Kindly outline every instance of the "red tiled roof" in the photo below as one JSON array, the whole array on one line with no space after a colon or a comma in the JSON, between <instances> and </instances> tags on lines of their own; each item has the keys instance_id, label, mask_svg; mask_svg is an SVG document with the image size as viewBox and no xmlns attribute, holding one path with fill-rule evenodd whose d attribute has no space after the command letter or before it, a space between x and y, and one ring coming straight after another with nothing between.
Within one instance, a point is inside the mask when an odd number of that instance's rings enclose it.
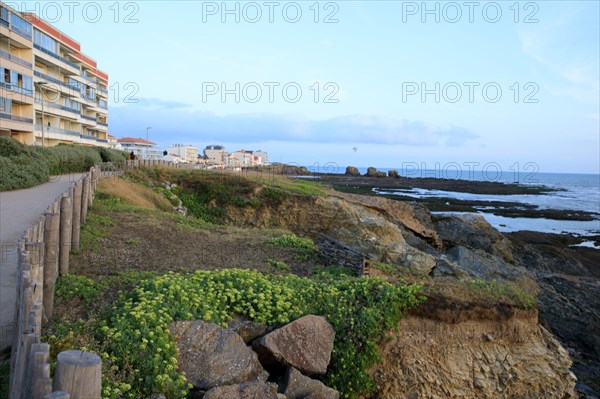
<instances>
[{"instance_id":1,"label":"red tiled roof","mask_svg":"<svg viewBox=\"0 0 600 399\"><path fill-rule=\"evenodd\" d=\"M140 138L125 137L117 140L120 143L135 143L140 144L156 146L156 143L150 142Z\"/></svg>"}]
</instances>

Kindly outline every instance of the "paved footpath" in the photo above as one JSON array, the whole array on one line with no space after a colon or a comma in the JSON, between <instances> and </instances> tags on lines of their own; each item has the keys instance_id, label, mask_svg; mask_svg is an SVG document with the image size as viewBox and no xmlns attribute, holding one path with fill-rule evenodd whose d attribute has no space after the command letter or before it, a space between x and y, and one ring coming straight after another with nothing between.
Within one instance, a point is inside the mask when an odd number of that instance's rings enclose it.
<instances>
[{"instance_id":1,"label":"paved footpath","mask_svg":"<svg viewBox=\"0 0 600 399\"><path fill-rule=\"evenodd\" d=\"M55 199L71 187L83 174L69 174L50 178L49 182L41 185L26 189L4 192L0 192L0 350L5 348L12 343L12 338L15 332L14 326L18 254L16 249L18 241L23 235L26 230L36 222L52 203Z\"/></svg>"}]
</instances>

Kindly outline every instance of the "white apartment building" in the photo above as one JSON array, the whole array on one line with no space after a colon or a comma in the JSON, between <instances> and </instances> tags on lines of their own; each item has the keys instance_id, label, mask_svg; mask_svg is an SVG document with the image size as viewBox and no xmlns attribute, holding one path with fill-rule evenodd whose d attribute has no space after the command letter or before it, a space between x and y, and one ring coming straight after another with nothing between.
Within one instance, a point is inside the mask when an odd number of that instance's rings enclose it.
<instances>
[{"instance_id":1,"label":"white apartment building","mask_svg":"<svg viewBox=\"0 0 600 399\"><path fill-rule=\"evenodd\" d=\"M177 155L182 162L193 163L197 163L198 159L198 148L194 146L190 145L177 144L173 144L167 148L168 155Z\"/></svg>"}]
</instances>

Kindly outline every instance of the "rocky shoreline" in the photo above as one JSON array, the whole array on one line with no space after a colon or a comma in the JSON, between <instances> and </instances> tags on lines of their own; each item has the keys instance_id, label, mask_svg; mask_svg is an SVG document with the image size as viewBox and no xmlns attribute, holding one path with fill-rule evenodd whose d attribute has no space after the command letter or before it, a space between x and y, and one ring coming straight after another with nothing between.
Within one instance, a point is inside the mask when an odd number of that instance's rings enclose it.
<instances>
[{"instance_id":1,"label":"rocky shoreline","mask_svg":"<svg viewBox=\"0 0 600 399\"><path fill-rule=\"evenodd\" d=\"M416 189L434 190L487 195L543 195L562 190L541 186L529 186L491 182L429 178L383 177L357 176L334 174L314 174L319 178L319 182L330 186L339 191L350 193L366 195L375 195L391 199L420 203L433 212L479 212L492 213L499 216L518 218L542 218L558 220L583 221L591 221L600 218L600 213L571 210L549 209L541 209L535 205L509 201L471 200L441 197L417 198L408 194L409 190ZM382 193L374 193L374 188Z\"/></svg>"},{"instance_id":2,"label":"rocky shoreline","mask_svg":"<svg viewBox=\"0 0 600 399\"><path fill-rule=\"evenodd\" d=\"M573 362L572 369L578 377L578 390L583 398L598 398L600 387L598 383L600 376L600 317L600 249L578 246L584 242L591 242L596 246L600 246L600 235L580 236L572 234L557 234L528 231L519 231L510 233L500 233L510 242L511 264L522 266L534 275L541 289L538 299L540 322L555 334L568 351ZM524 194L544 195L555 190L545 187L536 187L497 183L428 178L429 179L319 174L319 182L330 186L340 192L386 198L404 202L417 203L434 212L489 212L500 216L585 221L598 219L598 213L551 209L539 209L535 206L514 202L475 201L459 200L451 198L420 198L391 194L377 194L372 189L424 189L483 194L507 195ZM445 230L456 233L457 237L447 237L448 242L455 244L462 232L455 224ZM437 221L438 232L443 224Z\"/></svg>"}]
</instances>

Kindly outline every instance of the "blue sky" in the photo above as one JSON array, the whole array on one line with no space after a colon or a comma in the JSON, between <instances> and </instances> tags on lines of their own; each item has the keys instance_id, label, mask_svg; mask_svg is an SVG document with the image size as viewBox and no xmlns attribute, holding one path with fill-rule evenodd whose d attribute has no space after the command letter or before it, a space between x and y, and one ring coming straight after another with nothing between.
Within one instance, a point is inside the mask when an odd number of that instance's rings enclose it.
<instances>
[{"instance_id":1,"label":"blue sky","mask_svg":"<svg viewBox=\"0 0 600 399\"><path fill-rule=\"evenodd\" d=\"M273 161L313 165L335 164L402 168L404 162L418 163L431 170L449 163L499 164L504 171L533 162L544 172L600 173L599 1L557 1L439 2L420 2L382 1L216 2L180 1L102 2L24 2L7 2L16 8L33 10L81 43L83 52L97 60L100 68L111 76L110 132L118 137L129 136L145 137L146 127L151 126L150 139L164 148L172 143L194 144L202 148L209 144L224 144L228 150L260 148L269 152Z\"/></svg>"}]
</instances>

